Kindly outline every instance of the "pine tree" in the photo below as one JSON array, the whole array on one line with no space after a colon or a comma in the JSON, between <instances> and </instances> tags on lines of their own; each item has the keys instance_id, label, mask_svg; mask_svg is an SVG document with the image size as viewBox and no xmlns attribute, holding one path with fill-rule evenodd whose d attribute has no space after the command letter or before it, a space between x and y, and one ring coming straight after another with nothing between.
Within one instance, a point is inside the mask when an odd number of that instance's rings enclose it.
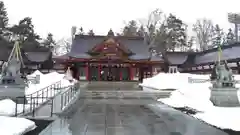
<instances>
[{"instance_id":1,"label":"pine tree","mask_svg":"<svg viewBox=\"0 0 240 135\"><path fill-rule=\"evenodd\" d=\"M25 17L25 18L19 21L18 25L14 25L14 26L10 28L10 30L12 33L21 37L21 41L23 42L28 41L32 41L39 40L40 38L40 36L35 33L34 29L34 25L32 23L32 18L28 17Z\"/></svg>"},{"instance_id":2,"label":"pine tree","mask_svg":"<svg viewBox=\"0 0 240 135\"><path fill-rule=\"evenodd\" d=\"M77 34L81 35L84 35L84 31L82 27L79 28L79 33Z\"/></svg>"},{"instance_id":3,"label":"pine tree","mask_svg":"<svg viewBox=\"0 0 240 135\"><path fill-rule=\"evenodd\" d=\"M7 29L9 19L8 18L6 9L3 1L0 1L0 35L1 39L3 39L7 41L11 40L10 39L11 34L8 29L8 27Z\"/></svg>"},{"instance_id":4,"label":"pine tree","mask_svg":"<svg viewBox=\"0 0 240 135\"><path fill-rule=\"evenodd\" d=\"M233 29L229 29L228 34L227 32L226 40L227 44L231 44L234 43L235 39L234 38L235 36L232 30Z\"/></svg>"},{"instance_id":5,"label":"pine tree","mask_svg":"<svg viewBox=\"0 0 240 135\"><path fill-rule=\"evenodd\" d=\"M48 37L44 40L43 45L47 48L53 49L55 47L56 43L54 39L53 38L53 34L50 33L46 36Z\"/></svg>"},{"instance_id":6,"label":"pine tree","mask_svg":"<svg viewBox=\"0 0 240 135\"><path fill-rule=\"evenodd\" d=\"M170 14L167 19L166 24L167 22L166 27L168 36L167 41L167 46L169 50L175 51L176 48L180 48L185 47L187 46L186 39L187 38L186 33L186 27L182 20L179 19L175 16L171 14Z\"/></svg>"},{"instance_id":7,"label":"pine tree","mask_svg":"<svg viewBox=\"0 0 240 135\"><path fill-rule=\"evenodd\" d=\"M94 30L89 30L88 35L93 36L96 34L92 31Z\"/></svg>"},{"instance_id":8,"label":"pine tree","mask_svg":"<svg viewBox=\"0 0 240 135\"><path fill-rule=\"evenodd\" d=\"M126 25L123 29L123 31L122 35L131 37L132 36L137 36L138 35L137 32L138 31L137 22L135 20L131 20L130 22L129 20L129 24L128 22L127 27Z\"/></svg>"},{"instance_id":9,"label":"pine tree","mask_svg":"<svg viewBox=\"0 0 240 135\"><path fill-rule=\"evenodd\" d=\"M137 32L137 36L144 37L145 30L143 26L144 25L141 25Z\"/></svg>"},{"instance_id":10,"label":"pine tree","mask_svg":"<svg viewBox=\"0 0 240 135\"><path fill-rule=\"evenodd\" d=\"M223 37L224 35L223 31L217 23L214 28L214 35L212 41L212 47L218 47L218 46L222 45L223 41Z\"/></svg>"},{"instance_id":11,"label":"pine tree","mask_svg":"<svg viewBox=\"0 0 240 135\"><path fill-rule=\"evenodd\" d=\"M195 37L191 36L188 41L187 43L188 49L189 52L193 52L194 51L192 47L193 47L195 39Z\"/></svg>"},{"instance_id":12,"label":"pine tree","mask_svg":"<svg viewBox=\"0 0 240 135\"><path fill-rule=\"evenodd\" d=\"M9 19L8 18L6 9L3 1L0 1L0 29L3 30L8 26L8 23Z\"/></svg>"}]
</instances>

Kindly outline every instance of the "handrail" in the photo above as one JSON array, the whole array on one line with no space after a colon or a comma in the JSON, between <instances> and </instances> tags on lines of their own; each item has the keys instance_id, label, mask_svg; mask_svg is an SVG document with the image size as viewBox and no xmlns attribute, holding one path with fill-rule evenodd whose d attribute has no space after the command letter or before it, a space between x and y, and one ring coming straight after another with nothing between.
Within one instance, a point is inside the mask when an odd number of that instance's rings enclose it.
<instances>
[{"instance_id":1,"label":"handrail","mask_svg":"<svg viewBox=\"0 0 240 135\"><path fill-rule=\"evenodd\" d=\"M32 111L32 116L36 115L35 114L35 110L39 108L39 107L45 103L50 100L52 100L56 93L57 92L59 92L61 87L61 81L58 81L35 92L24 96L18 97L16 99L15 116L23 114L21 115L24 115L26 113L31 113ZM19 112L19 107L21 108L22 106L22 111ZM18 103L22 101L23 101L23 104L20 104ZM52 117L52 112L53 110L51 108L51 115ZM52 103L53 105L53 102Z\"/></svg>"},{"instance_id":2,"label":"handrail","mask_svg":"<svg viewBox=\"0 0 240 135\"><path fill-rule=\"evenodd\" d=\"M60 106L61 104L60 108L62 112L66 106L72 101L78 91L80 86L78 81L77 83L74 83L76 84L70 86L70 89L62 93L61 94L61 102Z\"/></svg>"},{"instance_id":3,"label":"handrail","mask_svg":"<svg viewBox=\"0 0 240 135\"><path fill-rule=\"evenodd\" d=\"M25 95L26 96L32 95L39 92L39 91L43 91L41 90L48 88L50 86L60 82L61 84L61 81L56 81L58 82L55 82L45 87L44 87L41 89L37 91L36 91L33 93Z\"/></svg>"}]
</instances>

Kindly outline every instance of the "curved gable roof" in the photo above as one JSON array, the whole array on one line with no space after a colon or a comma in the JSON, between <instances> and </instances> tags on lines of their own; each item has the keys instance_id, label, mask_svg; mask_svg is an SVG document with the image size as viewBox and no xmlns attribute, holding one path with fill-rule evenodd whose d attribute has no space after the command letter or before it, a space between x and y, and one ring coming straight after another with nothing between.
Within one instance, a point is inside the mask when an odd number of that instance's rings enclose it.
<instances>
[{"instance_id":1,"label":"curved gable roof","mask_svg":"<svg viewBox=\"0 0 240 135\"><path fill-rule=\"evenodd\" d=\"M97 45L101 43L107 39L109 37L105 36L95 36L81 35L77 35L74 40L72 44L71 50L69 54L72 56L79 55L81 54L82 55L86 53ZM134 54L137 55L137 54L142 56L141 57L146 59L149 58L150 54L149 51L148 46L145 45L144 42L143 38L139 37L127 37L117 36L115 37L111 37L113 38L120 44L125 48L129 50Z\"/></svg>"},{"instance_id":2,"label":"curved gable roof","mask_svg":"<svg viewBox=\"0 0 240 135\"><path fill-rule=\"evenodd\" d=\"M240 44L235 44L233 45L229 45L225 47L223 47L222 51L222 55L221 59L224 60L230 60L240 58ZM201 53L197 54L195 60L194 64L201 64L213 62L217 60L218 58L218 50L216 49L215 49Z\"/></svg>"},{"instance_id":3,"label":"curved gable roof","mask_svg":"<svg viewBox=\"0 0 240 135\"><path fill-rule=\"evenodd\" d=\"M189 53L185 52L167 52L166 58L169 64L178 65L180 65L186 62L188 58Z\"/></svg>"}]
</instances>

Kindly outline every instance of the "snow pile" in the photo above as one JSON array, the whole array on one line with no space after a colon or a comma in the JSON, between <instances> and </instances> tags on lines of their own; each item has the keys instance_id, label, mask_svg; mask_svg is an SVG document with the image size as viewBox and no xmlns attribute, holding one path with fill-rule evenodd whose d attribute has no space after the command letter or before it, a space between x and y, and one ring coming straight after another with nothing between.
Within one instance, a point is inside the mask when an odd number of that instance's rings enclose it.
<instances>
[{"instance_id":1,"label":"snow pile","mask_svg":"<svg viewBox=\"0 0 240 135\"><path fill-rule=\"evenodd\" d=\"M26 95L31 94L44 88L45 88L45 87L60 81L61 80L63 80L63 75L60 74L56 72L52 72L48 74L44 74L46 75L42 74L42 76L40 73L40 83L38 84L30 84L29 87L27 87L25 91Z\"/></svg>"},{"instance_id":2,"label":"snow pile","mask_svg":"<svg viewBox=\"0 0 240 135\"><path fill-rule=\"evenodd\" d=\"M34 122L30 120L23 118L8 117L4 116L0 116L0 130L2 135L21 135L36 128L36 126Z\"/></svg>"},{"instance_id":3,"label":"snow pile","mask_svg":"<svg viewBox=\"0 0 240 135\"><path fill-rule=\"evenodd\" d=\"M38 75L42 76L45 75L38 70L35 71L31 74L27 76L34 76Z\"/></svg>"},{"instance_id":4,"label":"snow pile","mask_svg":"<svg viewBox=\"0 0 240 135\"><path fill-rule=\"evenodd\" d=\"M37 93L36 90L37 91L38 91L45 87L50 85L58 81L61 81L61 87L66 87L70 85L72 85L77 81L69 82L68 80L64 79L63 80L64 74L60 74L55 72L50 73L45 75L38 71L35 71L32 75L37 75L37 74L41 76L40 79L41 79L40 84L31 84L26 90L26 95L33 94L33 96L37 96L37 94L39 94L38 96L42 94L42 92ZM10 99L3 99L5 100L0 100L0 115L3 116L10 116L14 115L16 110L16 103ZM44 96L49 96L47 97L53 96L59 92L58 90L50 90L50 88L47 92L47 89L43 92ZM23 108L26 110L30 108L30 106L31 105L27 104L23 106L22 104L18 104L17 106L17 110L19 113L22 112ZM44 100L40 99L35 99L31 101L30 98L27 98L28 102L33 102L37 103L38 102L40 106L41 103L46 101L45 97ZM35 91L36 93L34 93ZM53 78L55 79L52 79Z\"/></svg>"},{"instance_id":5,"label":"snow pile","mask_svg":"<svg viewBox=\"0 0 240 135\"><path fill-rule=\"evenodd\" d=\"M36 128L36 126L34 122L30 120L24 118L8 117L6 116L11 116L15 114L16 108L16 103L14 102L10 99L3 99L5 100L0 100L0 128L1 134L6 135L21 135ZM61 81L62 83L62 87L65 86L73 85L76 80L72 81L74 82L69 82L68 80L64 79L63 80L64 74L59 74L55 72L51 73L45 75L38 71L36 71L30 76L40 75L40 84L31 84L30 87L26 89L26 94L30 94L35 92L47 86L56 82ZM18 104L17 107L17 111L18 113L22 112L23 108L24 107L25 109L25 111L31 107L29 106L31 105L27 104L24 106L22 104ZM38 103L44 102L45 101L39 100ZM47 92L43 93L46 94L46 93ZM35 102L36 104L36 99Z\"/></svg>"},{"instance_id":6,"label":"snow pile","mask_svg":"<svg viewBox=\"0 0 240 135\"><path fill-rule=\"evenodd\" d=\"M151 78L148 78L144 79L142 84L139 85L144 86L152 88L163 89L178 89L185 86L188 82L188 78L189 74L184 74L178 73L174 74L166 73L160 73L155 76ZM170 80L172 81L169 81Z\"/></svg>"},{"instance_id":7,"label":"snow pile","mask_svg":"<svg viewBox=\"0 0 240 135\"><path fill-rule=\"evenodd\" d=\"M60 85L64 88L67 87L71 85L75 85L73 84L77 82L78 81L74 79L71 83L69 80L65 79L63 79L61 83L63 83Z\"/></svg>"},{"instance_id":8,"label":"snow pile","mask_svg":"<svg viewBox=\"0 0 240 135\"><path fill-rule=\"evenodd\" d=\"M1 100L0 103L0 115L3 116L9 116L15 114L15 111L16 103L14 102L10 99L3 99L5 100Z\"/></svg>"},{"instance_id":9,"label":"snow pile","mask_svg":"<svg viewBox=\"0 0 240 135\"><path fill-rule=\"evenodd\" d=\"M16 103L10 99L3 99L5 100L0 100L0 116L14 116L16 111ZM24 105L22 104L18 104L17 107L17 112L20 113L23 111L23 106L25 110L25 111L29 109L30 108L30 104L26 104ZM41 101L39 102L37 103L39 103L43 102Z\"/></svg>"},{"instance_id":10,"label":"snow pile","mask_svg":"<svg viewBox=\"0 0 240 135\"><path fill-rule=\"evenodd\" d=\"M187 87L178 89L178 90L173 91L171 96L169 98L161 99L157 100L174 107L188 107L193 108L197 110L202 112L207 110L213 106L212 102L209 100L210 96L210 90L207 88L211 85L208 83L205 83L201 84L188 84Z\"/></svg>"},{"instance_id":11,"label":"snow pile","mask_svg":"<svg viewBox=\"0 0 240 135\"><path fill-rule=\"evenodd\" d=\"M151 78L148 78L144 79L142 84L139 85L143 86L158 89L177 89L184 88L189 84L188 81L188 77L196 78L201 79L209 79L209 75L198 75L186 73L174 73L176 74L168 73L160 73L155 76Z\"/></svg>"},{"instance_id":12,"label":"snow pile","mask_svg":"<svg viewBox=\"0 0 240 135\"><path fill-rule=\"evenodd\" d=\"M218 107L214 106L210 100L210 91L209 87L211 86L210 82L200 83L192 83L194 84L186 83L188 77L199 79L209 79L209 75L205 75L183 74L178 74L180 73L172 74L167 74L161 73L154 77L145 79L141 85L144 86L156 89L164 89L175 88L176 90L172 92L172 95L168 98L157 100L174 107L188 107L194 109L199 112L193 116L204 121L212 125L214 125L220 128L227 129L231 129L236 131L240 131L240 107ZM240 80L240 75L234 75L236 80ZM143 88L148 90L149 88ZM240 87L238 84L237 87Z\"/></svg>"},{"instance_id":13,"label":"snow pile","mask_svg":"<svg viewBox=\"0 0 240 135\"><path fill-rule=\"evenodd\" d=\"M212 125L214 125L220 128L225 129L231 129L236 131L240 131L240 115L239 117L240 111L240 107L227 107L229 108L221 107L215 107L215 106L211 108L210 109L203 113L198 113L193 116L204 121Z\"/></svg>"}]
</instances>

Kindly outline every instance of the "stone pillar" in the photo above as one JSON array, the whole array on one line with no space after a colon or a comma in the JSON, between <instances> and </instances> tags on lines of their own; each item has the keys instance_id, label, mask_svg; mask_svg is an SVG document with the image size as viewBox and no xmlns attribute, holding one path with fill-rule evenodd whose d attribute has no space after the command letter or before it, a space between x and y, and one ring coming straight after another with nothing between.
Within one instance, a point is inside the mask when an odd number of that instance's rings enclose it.
<instances>
[{"instance_id":1,"label":"stone pillar","mask_svg":"<svg viewBox=\"0 0 240 135\"><path fill-rule=\"evenodd\" d=\"M133 80L133 76L134 76L133 72L133 68L131 64L130 66L132 67L129 67L130 73L130 80Z\"/></svg>"},{"instance_id":2,"label":"stone pillar","mask_svg":"<svg viewBox=\"0 0 240 135\"><path fill-rule=\"evenodd\" d=\"M178 71L178 70L177 66L169 66L168 73L177 73Z\"/></svg>"},{"instance_id":3,"label":"stone pillar","mask_svg":"<svg viewBox=\"0 0 240 135\"><path fill-rule=\"evenodd\" d=\"M122 80L122 65L120 64L119 69L119 73L120 75L119 74L120 80L121 82Z\"/></svg>"}]
</instances>

